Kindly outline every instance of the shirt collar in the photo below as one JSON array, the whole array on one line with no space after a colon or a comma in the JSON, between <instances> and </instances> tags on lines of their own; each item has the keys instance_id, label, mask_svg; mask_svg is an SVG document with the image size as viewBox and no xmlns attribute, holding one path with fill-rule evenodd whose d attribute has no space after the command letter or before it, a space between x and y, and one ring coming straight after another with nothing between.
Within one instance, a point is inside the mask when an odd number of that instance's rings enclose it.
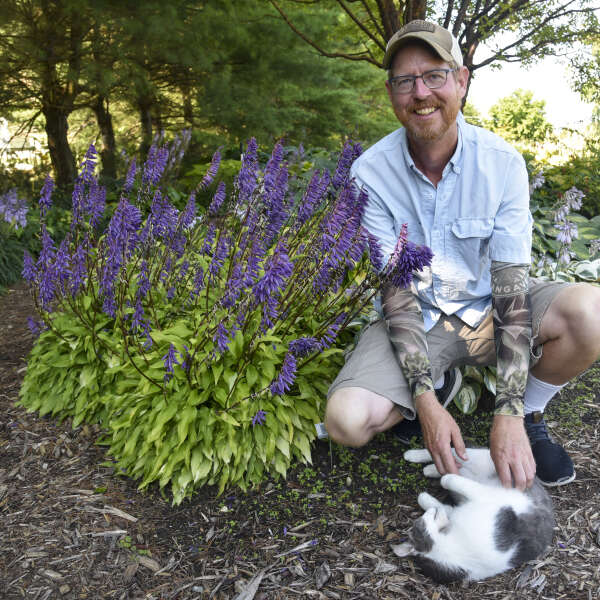
<instances>
[{"instance_id":1,"label":"shirt collar","mask_svg":"<svg viewBox=\"0 0 600 600\"><path fill-rule=\"evenodd\" d=\"M458 131L458 139L456 148L454 153L450 159L444 170L445 174L450 167L456 174L460 173L461 169L463 146L463 133L462 129L466 122L462 113L460 110L456 119ZM408 143L406 133L406 129L402 127L402 133L401 144L402 150L407 166L412 170L418 170L410 153L408 147Z\"/></svg>"}]
</instances>

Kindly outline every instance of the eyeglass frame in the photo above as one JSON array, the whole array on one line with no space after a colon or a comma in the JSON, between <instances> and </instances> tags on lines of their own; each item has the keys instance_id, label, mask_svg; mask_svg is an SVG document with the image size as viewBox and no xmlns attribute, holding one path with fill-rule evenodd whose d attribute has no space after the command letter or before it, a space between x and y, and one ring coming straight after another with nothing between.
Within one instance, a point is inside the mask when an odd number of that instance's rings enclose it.
<instances>
[{"instance_id":1,"label":"eyeglass frame","mask_svg":"<svg viewBox=\"0 0 600 600\"><path fill-rule=\"evenodd\" d=\"M391 92L397 94L408 94L414 91L416 84L416 80L420 78L428 89L440 89L447 83L448 73L458 71L458 68L438 68L426 71L419 75L399 75L391 77L387 80L390 85ZM439 86L432 88L426 83L424 77L432 72L444 72L445 76L444 82ZM409 90L402 92L393 89L393 85L392 82L398 79L412 79L412 86Z\"/></svg>"}]
</instances>

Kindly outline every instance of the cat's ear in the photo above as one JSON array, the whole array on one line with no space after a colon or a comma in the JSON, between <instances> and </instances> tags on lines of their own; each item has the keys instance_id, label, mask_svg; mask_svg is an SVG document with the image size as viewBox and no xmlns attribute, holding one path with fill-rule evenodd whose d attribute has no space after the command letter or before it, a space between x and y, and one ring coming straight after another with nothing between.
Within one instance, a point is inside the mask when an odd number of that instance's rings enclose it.
<instances>
[{"instance_id":1,"label":"cat's ear","mask_svg":"<svg viewBox=\"0 0 600 600\"><path fill-rule=\"evenodd\" d=\"M431 455L427 449L412 449L405 452L403 456L406 461L416 463L429 463L433 462Z\"/></svg>"},{"instance_id":2,"label":"cat's ear","mask_svg":"<svg viewBox=\"0 0 600 600\"><path fill-rule=\"evenodd\" d=\"M413 556L417 554L417 552L412 543L408 542L402 543L397 545L391 544L391 549L397 556L402 557Z\"/></svg>"}]
</instances>

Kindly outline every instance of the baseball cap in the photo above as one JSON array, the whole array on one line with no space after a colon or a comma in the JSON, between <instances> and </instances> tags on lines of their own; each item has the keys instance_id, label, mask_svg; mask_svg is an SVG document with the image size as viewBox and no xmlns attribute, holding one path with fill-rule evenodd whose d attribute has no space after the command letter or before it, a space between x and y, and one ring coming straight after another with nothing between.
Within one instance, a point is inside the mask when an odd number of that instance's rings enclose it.
<instances>
[{"instance_id":1,"label":"baseball cap","mask_svg":"<svg viewBox=\"0 0 600 600\"><path fill-rule=\"evenodd\" d=\"M455 67L463 66L463 61L461 51L456 38L446 29L434 23L422 20L413 20L397 31L388 41L382 65L385 70L391 67L392 60L397 50L409 40L414 39L421 40L427 44L445 61Z\"/></svg>"}]
</instances>

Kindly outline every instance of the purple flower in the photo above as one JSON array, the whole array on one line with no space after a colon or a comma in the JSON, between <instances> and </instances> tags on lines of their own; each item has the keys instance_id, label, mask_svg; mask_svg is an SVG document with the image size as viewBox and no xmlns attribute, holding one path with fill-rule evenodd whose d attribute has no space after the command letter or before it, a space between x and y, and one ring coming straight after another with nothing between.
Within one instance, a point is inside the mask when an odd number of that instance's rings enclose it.
<instances>
[{"instance_id":1,"label":"purple flower","mask_svg":"<svg viewBox=\"0 0 600 600\"><path fill-rule=\"evenodd\" d=\"M284 201L287 190L288 172L286 167L282 165L275 177L275 181L270 189L265 189L265 194L267 206L266 217L265 215L267 225L264 237L264 245L267 249L272 243L280 229L287 219L288 213Z\"/></svg>"},{"instance_id":2,"label":"purple flower","mask_svg":"<svg viewBox=\"0 0 600 600\"><path fill-rule=\"evenodd\" d=\"M201 181L199 185L202 189L207 189L212 182L219 168L221 159L221 155L218 149L213 155L211 163L205 175Z\"/></svg>"},{"instance_id":3,"label":"purple flower","mask_svg":"<svg viewBox=\"0 0 600 600\"><path fill-rule=\"evenodd\" d=\"M289 344L289 351L297 357L301 357L309 354L315 350L319 349L319 342L313 337L303 337L292 340Z\"/></svg>"},{"instance_id":4,"label":"purple flower","mask_svg":"<svg viewBox=\"0 0 600 600\"><path fill-rule=\"evenodd\" d=\"M315 171L308 185L300 206L296 220L296 224L297 228L304 224L313 214L315 210L322 200L329 186L330 178L328 171L322 173Z\"/></svg>"},{"instance_id":5,"label":"purple flower","mask_svg":"<svg viewBox=\"0 0 600 600\"><path fill-rule=\"evenodd\" d=\"M142 184L156 185L160 179L165 169L169 153L167 148L157 146L153 144L150 149L143 170Z\"/></svg>"},{"instance_id":6,"label":"purple flower","mask_svg":"<svg viewBox=\"0 0 600 600\"><path fill-rule=\"evenodd\" d=\"M192 192L189 198L184 211L182 218L182 228L186 229L193 225L196 217L196 209L195 194L196 193Z\"/></svg>"},{"instance_id":7,"label":"purple flower","mask_svg":"<svg viewBox=\"0 0 600 600\"><path fill-rule=\"evenodd\" d=\"M371 264L376 271L378 272L382 270L384 265L383 262L383 253L377 237L367 231L367 236L369 251L369 256Z\"/></svg>"},{"instance_id":8,"label":"purple flower","mask_svg":"<svg viewBox=\"0 0 600 600\"><path fill-rule=\"evenodd\" d=\"M135 333L140 328L144 328L145 324L145 315L143 307L140 299L138 298L136 302L135 308L134 312L132 316L132 320L130 330Z\"/></svg>"},{"instance_id":9,"label":"purple flower","mask_svg":"<svg viewBox=\"0 0 600 600\"><path fill-rule=\"evenodd\" d=\"M66 237L61 243L56 253L53 267L54 275L58 283L62 284L69 279L71 273L70 266L70 256L68 250L68 241Z\"/></svg>"},{"instance_id":10,"label":"purple flower","mask_svg":"<svg viewBox=\"0 0 600 600\"><path fill-rule=\"evenodd\" d=\"M40 194L39 205L41 215L44 217L47 213L52 204L51 196L54 188L54 184L53 180L50 175L46 177Z\"/></svg>"},{"instance_id":11,"label":"purple flower","mask_svg":"<svg viewBox=\"0 0 600 600\"><path fill-rule=\"evenodd\" d=\"M31 317L27 317L27 323L28 327L33 336L37 338L46 328L46 327L43 321L36 321Z\"/></svg>"},{"instance_id":12,"label":"purple flower","mask_svg":"<svg viewBox=\"0 0 600 600\"><path fill-rule=\"evenodd\" d=\"M215 342L217 349L219 353L223 353L228 347L230 342L229 333L225 327L222 322L219 322L214 336L213 337L213 342Z\"/></svg>"},{"instance_id":13,"label":"purple flower","mask_svg":"<svg viewBox=\"0 0 600 600\"><path fill-rule=\"evenodd\" d=\"M209 215L214 216L217 214L226 196L226 185L222 180L218 185L217 189L209 206L208 211Z\"/></svg>"},{"instance_id":14,"label":"purple flower","mask_svg":"<svg viewBox=\"0 0 600 600\"><path fill-rule=\"evenodd\" d=\"M354 159L355 152L353 143L349 140L344 143L342 151L339 156L336 168L332 181L333 187L337 189L345 182L348 176L350 168Z\"/></svg>"},{"instance_id":15,"label":"purple flower","mask_svg":"<svg viewBox=\"0 0 600 600\"><path fill-rule=\"evenodd\" d=\"M578 238L578 230L577 225L573 222L566 220L562 222L554 224L555 229L557 229L558 233L555 239L562 244L570 245L574 239Z\"/></svg>"},{"instance_id":16,"label":"purple flower","mask_svg":"<svg viewBox=\"0 0 600 600\"><path fill-rule=\"evenodd\" d=\"M277 378L270 384L270 390L273 395L281 395L290 389L296 377L297 365L294 355L290 352L288 352L285 357L281 369Z\"/></svg>"},{"instance_id":17,"label":"purple flower","mask_svg":"<svg viewBox=\"0 0 600 600\"><path fill-rule=\"evenodd\" d=\"M5 194L0 196L0 214L6 222L12 225L17 229L20 227L24 228L26 226L27 222L26 216L28 211L27 201L19 198L17 192L16 188L13 188Z\"/></svg>"},{"instance_id":18,"label":"purple flower","mask_svg":"<svg viewBox=\"0 0 600 600\"><path fill-rule=\"evenodd\" d=\"M42 249L38 258L37 265L38 269L49 267L54 257L56 249L53 241L47 230L45 224L42 224Z\"/></svg>"},{"instance_id":19,"label":"purple flower","mask_svg":"<svg viewBox=\"0 0 600 600\"><path fill-rule=\"evenodd\" d=\"M267 260L263 277L258 281L254 287L254 292L258 302L263 302L273 296L278 294L284 288L287 281L293 271L293 265L289 258L287 248L284 242L280 241L277 246L272 256Z\"/></svg>"},{"instance_id":20,"label":"purple flower","mask_svg":"<svg viewBox=\"0 0 600 600\"><path fill-rule=\"evenodd\" d=\"M133 187L134 182L137 168L135 156L131 161L128 170L123 191L125 196L129 193Z\"/></svg>"},{"instance_id":21,"label":"purple flower","mask_svg":"<svg viewBox=\"0 0 600 600\"><path fill-rule=\"evenodd\" d=\"M194 299L197 297L204 284L204 271L200 266L196 272L194 276L194 286L193 290L190 295L191 298Z\"/></svg>"},{"instance_id":22,"label":"purple flower","mask_svg":"<svg viewBox=\"0 0 600 600\"><path fill-rule=\"evenodd\" d=\"M140 270L137 278L137 282L138 288L136 294L137 299L145 298L151 287L148 275L148 268L147 261L143 260L140 266Z\"/></svg>"},{"instance_id":23,"label":"purple flower","mask_svg":"<svg viewBox=\"0 0 600 600\"><path fill-rule=\"evenodd\" d=\"M263 410L262 409L257 411L257 412L252 419L252 425L253 427L257 425L264 425L266 421L266 415L267 413Z\"/></svg>"},{"instance_id":24,"label":"purple flower","mask_svg":"<svg viewBox=\"0 0 600 600\"><path fill-rule=\"evenodd\" d=\"M239 198L241 202L249 200L255 190L257 183L258 160L257 157L257 143L254 137L248 141L246 152L243 157L242 165L236 180L236 184L239 191Z\"/></svg>"},{"instance_id":25,"label":"purple flower","mask_svg":"<svg viewBox=\"0 0 600 600\"><path fill-rule=\"evenodd\" d=\"M264 179L264 187L266 192L270 193L275 186L283 158L283 145L278 141L273 150L265 170Z\"/></svg>"},{"instance_id":26,"label":"purple flower","mask_svg":"<svg viewBox=\"0 0 600 600\"><path fill-rule=\"evenodd\" d=\"M569 206L570 209L574 210L578 210L582 207L583 198L585 197L584 193L575 187L572 187L564 194L563 199L564 203Z\"/></svg>"},{"instance_id":27,"label":"purple flower","mask_svg":"<svg viewBox=\"0 0 600 600\"><path fill-rule=\"evenodd\" d=\"M329 326L326 331L322 336L319 341L319 346L322 351L330 347L334 343L337 336L341 327L347 316L347 312L343 312L335 319L334 323Z\"/></svg>"},{"instance_id":28,"label":"purple flower","mask_svg":"<svg viewBox=\"0 0 600 600\"><path fill-rule=\"evenodd\" d=\"M87 245L88 241L86 237L83 242L78 245L72 257L72 270L70 282L71 290L71 294L74 296L79 290L81 286L87 278L87 255L88 257Z\"/></svg>"},{"instance_id":29,"label":"purple flower","mask_svg":"<svg viewBox=\"0 0 600 600\"><path fill-rule=\"evenodd\" d=\"M23 260L23 266L22 275L25 280L32 283L35 279L37 274L37 270L33 260L29 252L25 250Z\"/></svg>"},{"instance_id":30,"label":"purple flower","mask_svg":"<svg viewBox=\"0 0 600 600\"><path fill-rule=\"evenodd\" d=\"M212 285L218 277L229 252L229 248L230 238L224 234L221 233L216 246L208 272L209 283Z\"/></svg>"},{"instance_id":31,"label":"purple flower","mask_svg":"<svg viewBox=\"0 0 600 600\"><path fill-rule=\"evenodd\" d=\"M96 167L97 159L97 152L94 145L91 143L85 155L81 165L78 179L85 183L91 183L94 178L93 174Z\"/></svg>"},{"instance_id":32,"label":"purple flower","mask_svg":"<svg viewBox=\"0 0 600 600\"><path fill-rule=\"evenodd\" d=\"M174 346L171 342L171 344L168 351L162 358L165 368L166 373L164 377L165 382L169 380L172 376L174 369L174 365L179 363L176 356L176 351Z\"/></svg>"},{"instance_id":33,"label":"purple flower","mask_svg":"<svg viewBox=\"0 0 600 600\"><path fill-rule=\"evenodd\" d=\"M88 196L88 200L85 207L86 212L89 214L90 218L89 222L92 227L97 226L106 208L106 191L104 187L100 186L94 179L89 185Z\"/></svg>"},{"instance_id":34,"label":"purple flower","mask_svg":"<svg viewBox=\"0 0 600 600\"><path fill-rule=\"evenodd\" d=\"M413 243L407 240L407 232L406 223L403 226L395 248L389 261L385 268L385 273L386 277L391 283L397 287L403 288L407 287L411 284L414 270L421 270L426 266L430 265L433 255L430 249L426 246L417 246Z\"/></svg>"},{"instance_id":35,"label":"purple flower","mask_svg":"<svg viewBox=\"0 0 600 600\"><path fill-rule=\"evenodd\" d=\"M160 190L156 190L151 207L151 213L148 221L151 227L153 236L158 239L170 239L173 235L177 227L178 211L169 203L168 199L162 197Z\"/></svg>"}]
</instances>

